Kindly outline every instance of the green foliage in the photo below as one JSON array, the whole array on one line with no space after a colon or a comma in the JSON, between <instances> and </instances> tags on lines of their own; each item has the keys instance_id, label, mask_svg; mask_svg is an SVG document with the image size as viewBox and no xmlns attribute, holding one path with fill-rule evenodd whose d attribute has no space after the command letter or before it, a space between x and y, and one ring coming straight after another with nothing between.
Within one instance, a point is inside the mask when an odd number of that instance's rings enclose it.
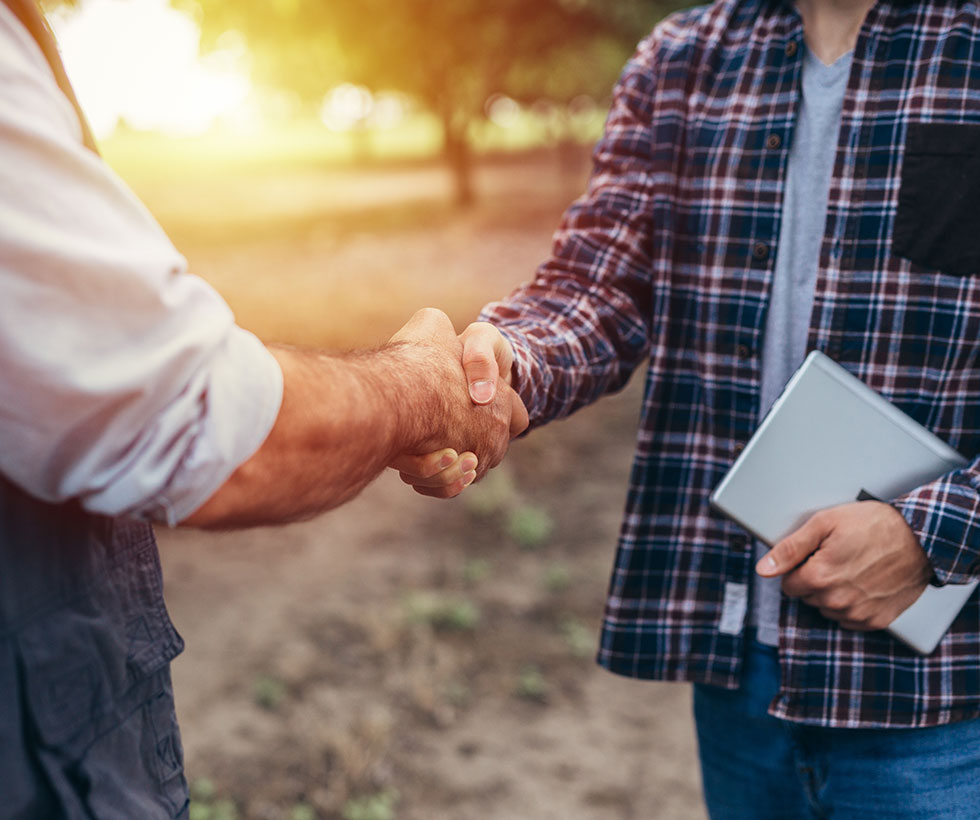
<instances>
[{"instance_id":1,"label":"green foliage","mask_svg":"<svg viewBox=\"0 0 980 820\"><path fill-rule=\"evenodd\" d=\"M287 692L285 684L279 679L269 676L261 676L253 682L252 692L255 703L264 709L273 710L277 709L286 698Z\"/></svg>"},{"instance_id":2,"label":"green foliage","mask_svg":"<svg viewBox=\"0 0 980 820\"><path fill-rule=\"evenodd\" d=\"M190 794L192 800L206 802L213 800L216 794L216 790L212 781L206 777L201 777L194 780L190 785Z\"/></svg>"},{"instance_id":3,"label":"green foliage","mask_svg":"<svg viewBox=\"0 0 980 820\"><path fill-rule=\"evenodd\" d=\"M239 815L232 800L222 799L214 802L191 802L189 809L189 820L238 820Z\"/></svg>"},{"instance_id":4,"label":"green foliage","mask_svg":"<svg viewBox=\"0 0 980 820\"><path fill-rule=\"evenodd\" d=\"M576 618L569 617L562 620L558 627L570 652L574 657L583 659L592 657L596 650L596 639L592 631Z\"/></svg>"},{"instance_id":5,"label":"green foliage","mask_svg":"<svg viewBox=\"0 0 980 820\"><path fill-rule=\"evenodd\" d=\"M342 816L345 820L394 820L397 801L397 792L392 789L386 789L375 794L352 799L343 807Z\"/></svg>"},{"instance_id":6,"label":"green foliage","mask_svg":"<svg viewBox=\"0 0 980 820\"><path fill-rule=\"evenodd\" d=\"M201 777L194 780L190 785L190 793L191 801L189 809L189 820L237 820L239 815L235 805L230 799L219 799L214 783L208 777Z\"/></svg>"},{"instance_id":7,"label":"green foliage","mask_svg":"<svg viewBox=\"0 0 980 820\"><path fill-rule=\"evenodd\" d=\"M543 673L535 665L527 665L520 670L515 691L518 696L525 699L539 702L543 702L547 699L549 688Z\"/></svg>"},{"instance_id":8,"label":"green foliage","mask_svg":"<svg viewBox=\"0 0 980 820\"><path fill-rule=\"evenodd\" d=\"M475 558L466 561L463 567L462 573L463 581L469 585L476 585L489 578L493 571L493 563L487 559L481 558Z\"/></svg>"},{"instance_id":9,"label":"green foliage","mask_svg":"<svg viewBox=\"0 0 980 820\"><path fill-rule=\"evenodd\" d=\"M571 573L565 564L555 563L549 566L545 571L543 580L545 588L551 593L555 594L563 592L568 588L571 582Z\"/></svg>"},{"instance_id":10,"label":"green foliage","mask_svg":"<svg viewBox=\"0 0 980 820\"><path fill-rule=\"evenodd\" d=\"M332 85L343 80L362 83L374 89L395 89L411 94L436 111L466 109L478 113L490 92L503 91L508 70L518 61L546 61L555 53L599 36L621 36L608 19L607 11L585 5L576 8L559 0L495 0L494 4L478 0L401 0L332 0L328 3L291 0L182 0L184 5L200 9L207 42L216 42L222 33L232 28L246 35L260 79L317 99Z\"/></svg>"},{"instance_id":11,"label":"green foliage","mask_svg":"<svg viewBox=\"0 0 980 820\"><path fill-rule=\"evenodd\" d=\"M314 809L306 803L298 803L291 808L289 815L289 820L315 820L316 816Z\"/></svg>"},{"instance_id":12,"label":"green foliage","mask_svg":"<svg viewBox=\"0 0 980 820\"><path fill-rule=\"evenodd\" d=\"M465 597L435 593L415 592L406 597L405 604L408 620L413 623L426 624L437 630L454 631L473 631L478 624L481 616L479 608L471 601Z\"/></svg>"},{"instance_id":13,"label":"green foliage","mask_svg":"<svg viewBox=\"0 0 980 820\"><path fill-rule=\"evenodd\" d=\"M507 525L507 531L509 536L524 549L533 550L540 547L550 539L554 529L554 523L550 514L543 508L529 504L517 507L508 514Z\"/></svg>"},{"instance_id":14,"label":"green foliage","mask_svg":"<svg viewBox=\"0 0 980 820\"><path fill-rule=\"evenodd\" d=\"M215 44L228 29L242 33L249 44L253 73L259 81L288 90L316 104L330 88L342 82L358 83L371 89L397 91L409 95L438 117L442 125L444 151L457 179L457 199L469 201L469 142L472 123L484 117L484 105L492 93L504 93L529 102L544 96L562 104L583 93L604 99L635 42L674 4L636 0L456 0L332 0L325 2L282 0L176 0L200 15L207 44Z\"/></svg>"},{"instance_id":15,"label":"green foliage","mask_svg":"<svg viewBox=\"0 0 980 820\"><path fill-rule=\"evenodd\" d=\"M468 512L475 516L482 517L487 517L499 512L512 504L517 496L516 487L507 466L490 471L480 482L469 487L462 495L463 502Z\"/></svg>"}]
</instances>

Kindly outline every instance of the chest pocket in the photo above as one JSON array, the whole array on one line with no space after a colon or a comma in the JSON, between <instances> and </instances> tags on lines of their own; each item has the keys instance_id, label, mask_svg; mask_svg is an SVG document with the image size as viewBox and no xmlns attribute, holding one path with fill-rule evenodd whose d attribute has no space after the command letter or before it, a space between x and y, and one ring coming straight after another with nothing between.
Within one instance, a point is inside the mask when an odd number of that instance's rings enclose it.
<instances>
[{"instance_id":1,"label":"chest pocket","mask_svg":"<svg viewBox=\"0 0 980 820\"><path fill-rule=\"evenodd\" d=\"M895 253L925 268L961 275L980 274L980 125L933 123L912 123L909 127L906 141L898 206L893 236L893 249Z\"/></svg>"}]
</instances>

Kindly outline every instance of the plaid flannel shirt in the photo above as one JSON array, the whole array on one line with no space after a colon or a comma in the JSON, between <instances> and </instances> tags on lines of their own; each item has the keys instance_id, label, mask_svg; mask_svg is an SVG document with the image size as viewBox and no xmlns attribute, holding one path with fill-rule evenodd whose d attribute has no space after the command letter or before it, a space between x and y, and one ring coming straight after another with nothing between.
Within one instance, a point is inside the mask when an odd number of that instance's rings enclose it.
<instances>
[{"instance_id":1,"label":"plaid flannel shirt","mask_svg":"<svg viewBox=\"0 0 980 820\"><path fill-rule=\"evenodd\" d=\"M633 370L648 359L647 381L631 484L605 612L598 662L615 672L635 677L698 681L732 688L739 684L743 636L740 612L724 614L726 593L746 589L754 566L749 537L709 508L707 498L757 424L762 334L777 247L787 160L799 98L803 35L799 13L781 0L722 0L669 17L643 42L620 78L587 193L569 208L555 237L553 253L530 283L483 311L515 347L517 384L535 426L560 417L624 385ZM882 2L871 10L859 34L845 98L808 340L970 458L980 451L980 7L973 1ZM770 708L774 716L836 728L929 726L980 716L980 604L975 593L931 657L918 656L884 632L848 632L799 601L784 599L781 614L782 689ZM977 578L980 559L980 462L976 462L893 501L920 538L940 584Z\"/></svg>"}]
</instances>

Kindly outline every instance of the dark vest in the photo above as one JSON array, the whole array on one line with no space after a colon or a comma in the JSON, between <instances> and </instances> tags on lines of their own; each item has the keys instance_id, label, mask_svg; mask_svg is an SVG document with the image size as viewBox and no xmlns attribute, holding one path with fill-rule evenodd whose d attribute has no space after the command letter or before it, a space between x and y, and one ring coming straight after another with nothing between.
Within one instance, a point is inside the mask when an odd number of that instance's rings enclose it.
<instances>
[{"instance_id":1,"label":"dark vest","mask_svg":"<svg viewBox=\"0 0 980 820\"><path fill-rule=\"evenodd\" d=\"M164 607L160 562L151 527L144 523L87 514L75 504L53 505L35 499L0 476L0 820L41 820L111 818L151 820L186 816L188 802L168 664L184 647ZM77 106L48 27L32 0L2 0L35 38L67 97ZM95 144L79 111L87 144L94 152Z\"/></svg>"}]
</instances>

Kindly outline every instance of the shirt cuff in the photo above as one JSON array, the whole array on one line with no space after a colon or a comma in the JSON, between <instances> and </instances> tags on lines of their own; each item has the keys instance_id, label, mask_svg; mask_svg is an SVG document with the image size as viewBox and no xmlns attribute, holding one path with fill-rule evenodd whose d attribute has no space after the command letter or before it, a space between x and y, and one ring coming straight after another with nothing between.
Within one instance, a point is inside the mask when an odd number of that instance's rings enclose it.
<instances>
[{"instance_id":1,"label":"shirt cuff","mask_svg":"<svg viewBox=\"0 0 980 820\"><path fill-rule=\"evenodd\" d=\"M140 517L163 522L172 528L196 511L221 487L234 471L260 448L275 424L281 404L283 392L283 376L279 364L262 342L249 332L234 326L222 349L211 361L206 390L201 398L202 410L198 434L162 493L144 508L135 512Z\"/></svg>"},{"instance_id":2,"label":"shirt cuff","mask_svg":"<svg viewBox=\"0 0 980 820\"><path fill-rule=\"evenodd\" d=\"M977 567L980 562L980 551L977 546L980 535L980 499L976 485L976 475L969 467L951 473L899 497L890 502L903 516L918 538L928 557L939 585L968 583L977 577Z\"/></svg>"},{"instance_id":3,"label":"shirt cuff","mask_svg":"<svg viewBox=\"0 0 980 820\"><path fill-rule=\"evenodd\" d=\"M499 317L492 311L496 307L496 303L486 306L479 319L493 324L510 345L514 354L513 375L513 388L524 404L529 414L530 425L527 432L534 428L540 421L547 403L547 392L550 385L550 374L542 365L528 337L520 329L500 322Z\"/></svg>"}]
</instances>

